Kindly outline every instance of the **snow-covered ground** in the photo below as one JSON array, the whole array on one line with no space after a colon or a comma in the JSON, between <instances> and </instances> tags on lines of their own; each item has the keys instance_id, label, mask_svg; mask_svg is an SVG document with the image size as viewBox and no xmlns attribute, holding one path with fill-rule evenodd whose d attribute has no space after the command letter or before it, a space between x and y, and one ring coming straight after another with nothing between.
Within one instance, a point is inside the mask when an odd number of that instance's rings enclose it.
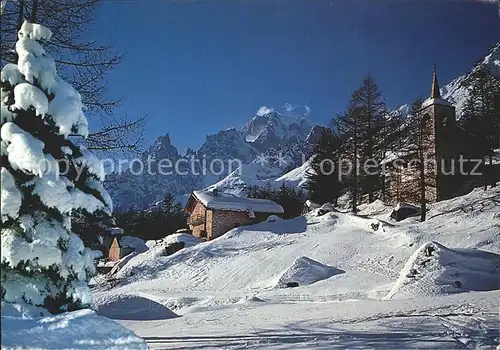
<instances>
[{"instance_id":1,"label":"snow-covered ground","mask_svg":"<svg viewBox=\"0 0 500 350\"><path fill-rule=\"evenodd\" d=\"M426 223L420 223L416 217L393 223L388 219L390 208L379 202L362 206L359 216L334 211L317 217L316 212L290 220L274 220L251 226L236 228L218 239L188 247L170 256L160 256L146 252L133 259L116 275L122 282L109 289L104 285L94 291L96 311L113 318L145 339L151 348L347 348L493 348L499 343L500 255L500 188L484 191L477 189L468 195L431 205ZM285 288L289 282L297 282L299 287Z\"/></svg>"},{"instance_id":2,"label":"snow-covered ground","mask_svg":"<svg viewBox=\"0 0 500 350\"><path fill-rule=\"evenodd\" d=\"M2 302L2 349L93 349L97 350L104 349L148 349L145 341L135 335L132 331L105 317L96 315L94 311L88 309L71 312L67 312L52 316L43 309L31 306L25 306L10 304Z\"/></svg>"}]
</instances>

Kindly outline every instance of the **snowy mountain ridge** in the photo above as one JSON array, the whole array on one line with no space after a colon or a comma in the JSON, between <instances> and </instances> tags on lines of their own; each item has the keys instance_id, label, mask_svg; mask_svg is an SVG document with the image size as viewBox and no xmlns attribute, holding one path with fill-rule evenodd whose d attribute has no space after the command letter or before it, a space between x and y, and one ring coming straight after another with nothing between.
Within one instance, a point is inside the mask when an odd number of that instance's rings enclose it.
<instances>
[{"instance_id":1,"label":"snowy mountain ridge","mask_svg":"<svg viewBox=\"0 0 500 350\"><path fill-rule=\"evenodd\" d=\"M494 76L500 77L500 42L494 45L489 51L484 58L477 63L470 72L455 79L441 89L442 96L456 107L457 111L457 117L461 117L461 112L468 97L467 86L467 82L470 76L481 67L486 67Z\"/></svg>"},{"instance_id":2,"label":"snowy mountain ridge","mask_svg":"<svg viewBox=\"0 0 500 350\"><path fill-rule=\"evenodd\" d=\"M279 143L292 143L300 140L304 140L311 129L314 125L304 117L282 114L265 106L259 109L254 117L246 123L242 130L245 140L253 145L258 151L263 151Z\"/></svg>"},{"instance_id":3,"label":"snowy mountain ridge","mask_svg":"<svg viewBox=\"0 0 500 350\"><path fill-rule=\"evenodd\" d=\"M263 106L256 113L242 128L237 129L233 127L222 130L215 134L207 135L205 141L198 150L189 149L183 156L172 143L169 134L160 137L139 157L144 164L150 159L156 161L167 159L174 163L184 163L182 170L188 170L188 173L183 175L174 173L166 176L158 175L158 163L152 163L153 174L144 173L140 175L134 175L129 170L119 175L112 174L108 183L108 187L115 201L117 210L146 209L161 201L167 192L173 193L179 201L184 202L190 192L197 189L205 188L221 181L221 189L239 195L244 195L244 190L247 185L263 185L267 180L272 181L289 170L302 165L302 152L310 153L313 145L320 133L322 127L314 124L306 118L310 110L306 105L299 114L300 106L285 105L284 110L280 111ZM210 168L203 172L199 165L195 166L195 172L191 171L189 163L193 159L209 163L215 159L223 161L224 171L220 174L217 167L213 173ZM228 166L231 160L241 160L242 167L238 169ZM266 168L254 161L260 156L269 161ZM243 181L240 176L247 177Z\"/></svg>"},{"instance_id":4,"label":"snowy mountain ridge","mask_svg":"<svg viewBox=\"0 0 500 350\"><path fill-rule=\"evenodd\" d=\"M167 176L132 176L125 174L120 179L122 185L117 188L109 187L119 211L130 207L132 202L136 208L144 209L154 203L162 200L167 191L173 192L182 203L192 190L216 186L224 191L239 195L244 195L246 186L265 186L278 187L283 183L293 186L305 187L308 167L307 160L311 154L313 145L320 134L323 127L312 123L307 118L310 112L310 107L287 105L279 109L275 109L265 106L260 107L253 117L241 128L229 128L212 135L207 135L205 142L198 150L188 150L185 155L180 155L177 149L171 143L168 134L158 138L143 156L151 155L152 158L159 159L167 158L173 161L194 156L200 159L204 156L207 160L220 159L226 162L231 159L239 159L242 163L241 167L219 175L209 173L205 175ZM486 54L468 73L460 76L441 88L441 95L456 107L458 118L468 96L467 83L471 74L480 67L486 67L494 74L500 77L500 42L497 42ZM404 104L392 111L406 117L409 113L410 109L408 104ZM257 162L259 156L266 156L267 163Z\"/></svg>"}]
</instances>

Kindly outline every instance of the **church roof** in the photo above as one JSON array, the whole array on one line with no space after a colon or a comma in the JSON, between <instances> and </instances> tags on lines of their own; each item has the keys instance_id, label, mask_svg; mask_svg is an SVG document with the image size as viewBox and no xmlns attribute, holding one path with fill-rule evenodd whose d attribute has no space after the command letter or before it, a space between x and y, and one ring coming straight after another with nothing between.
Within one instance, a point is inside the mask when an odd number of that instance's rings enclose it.
<instances>
[{"instance_id":1,"label":"church roof","mask_svg":"<svg viewBox=\"0 0 500 350\"><path fill-rule=\"evenodd\" d=\"M432 83L431 96L426 100L423 102L422 107L423 108L433 105L451 106L453 105L446 100L441 97L440 89L438 81L436 64L434 66L433 76Z\"/></svg>"},{"instance_id":2,"label":"church roof","mask_svg":"<svg viewBox=\"0 0 500 350\"><path fill-rule=\"evenodd\" d=\"M433 76L432 85L431 96L429 96L433 99L437 99L441 98L440 90L437 75L437 69L435 64L434 66Z\"/></svg>"}]
</instances>

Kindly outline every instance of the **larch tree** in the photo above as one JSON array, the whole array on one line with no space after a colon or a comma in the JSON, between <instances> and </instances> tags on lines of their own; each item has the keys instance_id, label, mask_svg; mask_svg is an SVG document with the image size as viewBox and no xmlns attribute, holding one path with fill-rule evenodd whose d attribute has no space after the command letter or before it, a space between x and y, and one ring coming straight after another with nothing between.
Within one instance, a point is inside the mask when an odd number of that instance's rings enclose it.
<instances>
[{"instance_id":1,"label":"larch tree","mask_svg":"<svg viewBox=\"0 0 500 350\"><path fill-rule=\"evenodd\" d=\"M332 122L342 141L342 152L345 158L350 159L352 169L346 183L353 201L352 210L356 213L359 194L368 193L368 202L374 202L376 191L385 191L385 178L382 172L381 162L385 158L391 139L392 134L397 126L390 123L388 109L384 101L383 97L372 76L368 73L363 79L361 86L353 92L345 112L335 117Z\"/></svg>"},{"instance_id":2,"label":"larch tree","mask_svg":"<svg viewBox=\"0 0 500 350\"><path fill-rule=\"evenodd\" d=\"M405 120L405 119L400 110L396 110L389 113L381 127L378 136L378 146L381 164L380 175L380 188L381 200L385 202L389 199L389 188L387 185L387 173L388 175L387 167L391 166L387 159L389 155L395 156L401 149L401 136Z\"/></svg>"},{"instance_id":3,"label":"larch tree","mask_svg":"<svg viewBox=\"0 0 500 350\"><path fill-rule=\"evenodd\" d=\"M425 149L424 144L426 143L425 139L427 136L425 131L426 125L426 120L422 110L423 99L418 98L411 104L410 115L407 128L409 129L406 138L409 148L418 158L418 187L421 216L421 221L426 221L427 205L426 191L427 185L427 177L425 163Z\"/></svg>"},{"instance_id":4,"label":"larch tree","mask_svg":"<svg viewBox=\"0 0 500 350\"><path fill-rule=\"evenodd\" d=\"M362 185L363 189L368 195L368 200L371 204L375 199L375 191L381 188L381 176L380 167L381 161L385 158L386 146L386 137L388 121L388 108L378 87L373 77L368 73L363 79L362 84L358 90L358 104L360 123L360 135L362 142L362 159L367 161L366 174L363 174L363 181Z\"/></svg>"},{"instance_id":5,"label":"larch tree","mask_svg":"<svg viewBox=\"0 0 500 350\"><path fill-rule=\"evenodd\" d=\"M81 240L72 230L72 216L78 213L108 216L112 213L112 201L103 186L105 174L101 162L86 149L73 143L69 135L88 136L88 124L83 112L80 94L57 74L55 61L41 46L50 40L52 32L41 25L24 22L19 31L16 46L17 64L6 64L1 73L1 216L2 220L1 237L1 300L10 303L25 303L42 307L53 313L73 310L89 305L92 297L87 282L95 272L94 260L101 253L85 248Z\"/></svg>"}]
</instances>

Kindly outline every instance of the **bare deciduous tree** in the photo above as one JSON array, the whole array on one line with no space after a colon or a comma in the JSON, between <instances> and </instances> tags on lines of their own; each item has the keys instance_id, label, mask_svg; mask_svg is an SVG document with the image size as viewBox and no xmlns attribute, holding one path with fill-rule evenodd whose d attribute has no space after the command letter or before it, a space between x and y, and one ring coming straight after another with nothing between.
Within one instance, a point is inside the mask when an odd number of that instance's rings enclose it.
<instances>
[{"instance_id":1,"label":"bare deciduous tree","mask_svg":"<svg viewBox=\"0 0 500 350\"><path fill-rule=\"evenodd\" d=\"M106 77L109 71L121 63L125 54L116 52L113 48L112 44L104 45L92 40L86 40L84 34L92 23L98 8L103 0L4 0L2 4L2 27L0 41L0 52L2 65L8 62L16 63L17 59L14 47L17 37L17 32L24 19L40 23L52 29L53 35L51 42L47 44L46 48L54 58L58 67L59 74L78 90L86 107L86 114L92 119L100 121L100 129L95 132L91 132L86 142L89 149L110 153L117 151L130 152L137 152L142 138L142 127L146 117L130 119L123 116L118 116L113 112L122 99L109 99L105 94L107 83Z\"/></svg>"}]
</instances>

